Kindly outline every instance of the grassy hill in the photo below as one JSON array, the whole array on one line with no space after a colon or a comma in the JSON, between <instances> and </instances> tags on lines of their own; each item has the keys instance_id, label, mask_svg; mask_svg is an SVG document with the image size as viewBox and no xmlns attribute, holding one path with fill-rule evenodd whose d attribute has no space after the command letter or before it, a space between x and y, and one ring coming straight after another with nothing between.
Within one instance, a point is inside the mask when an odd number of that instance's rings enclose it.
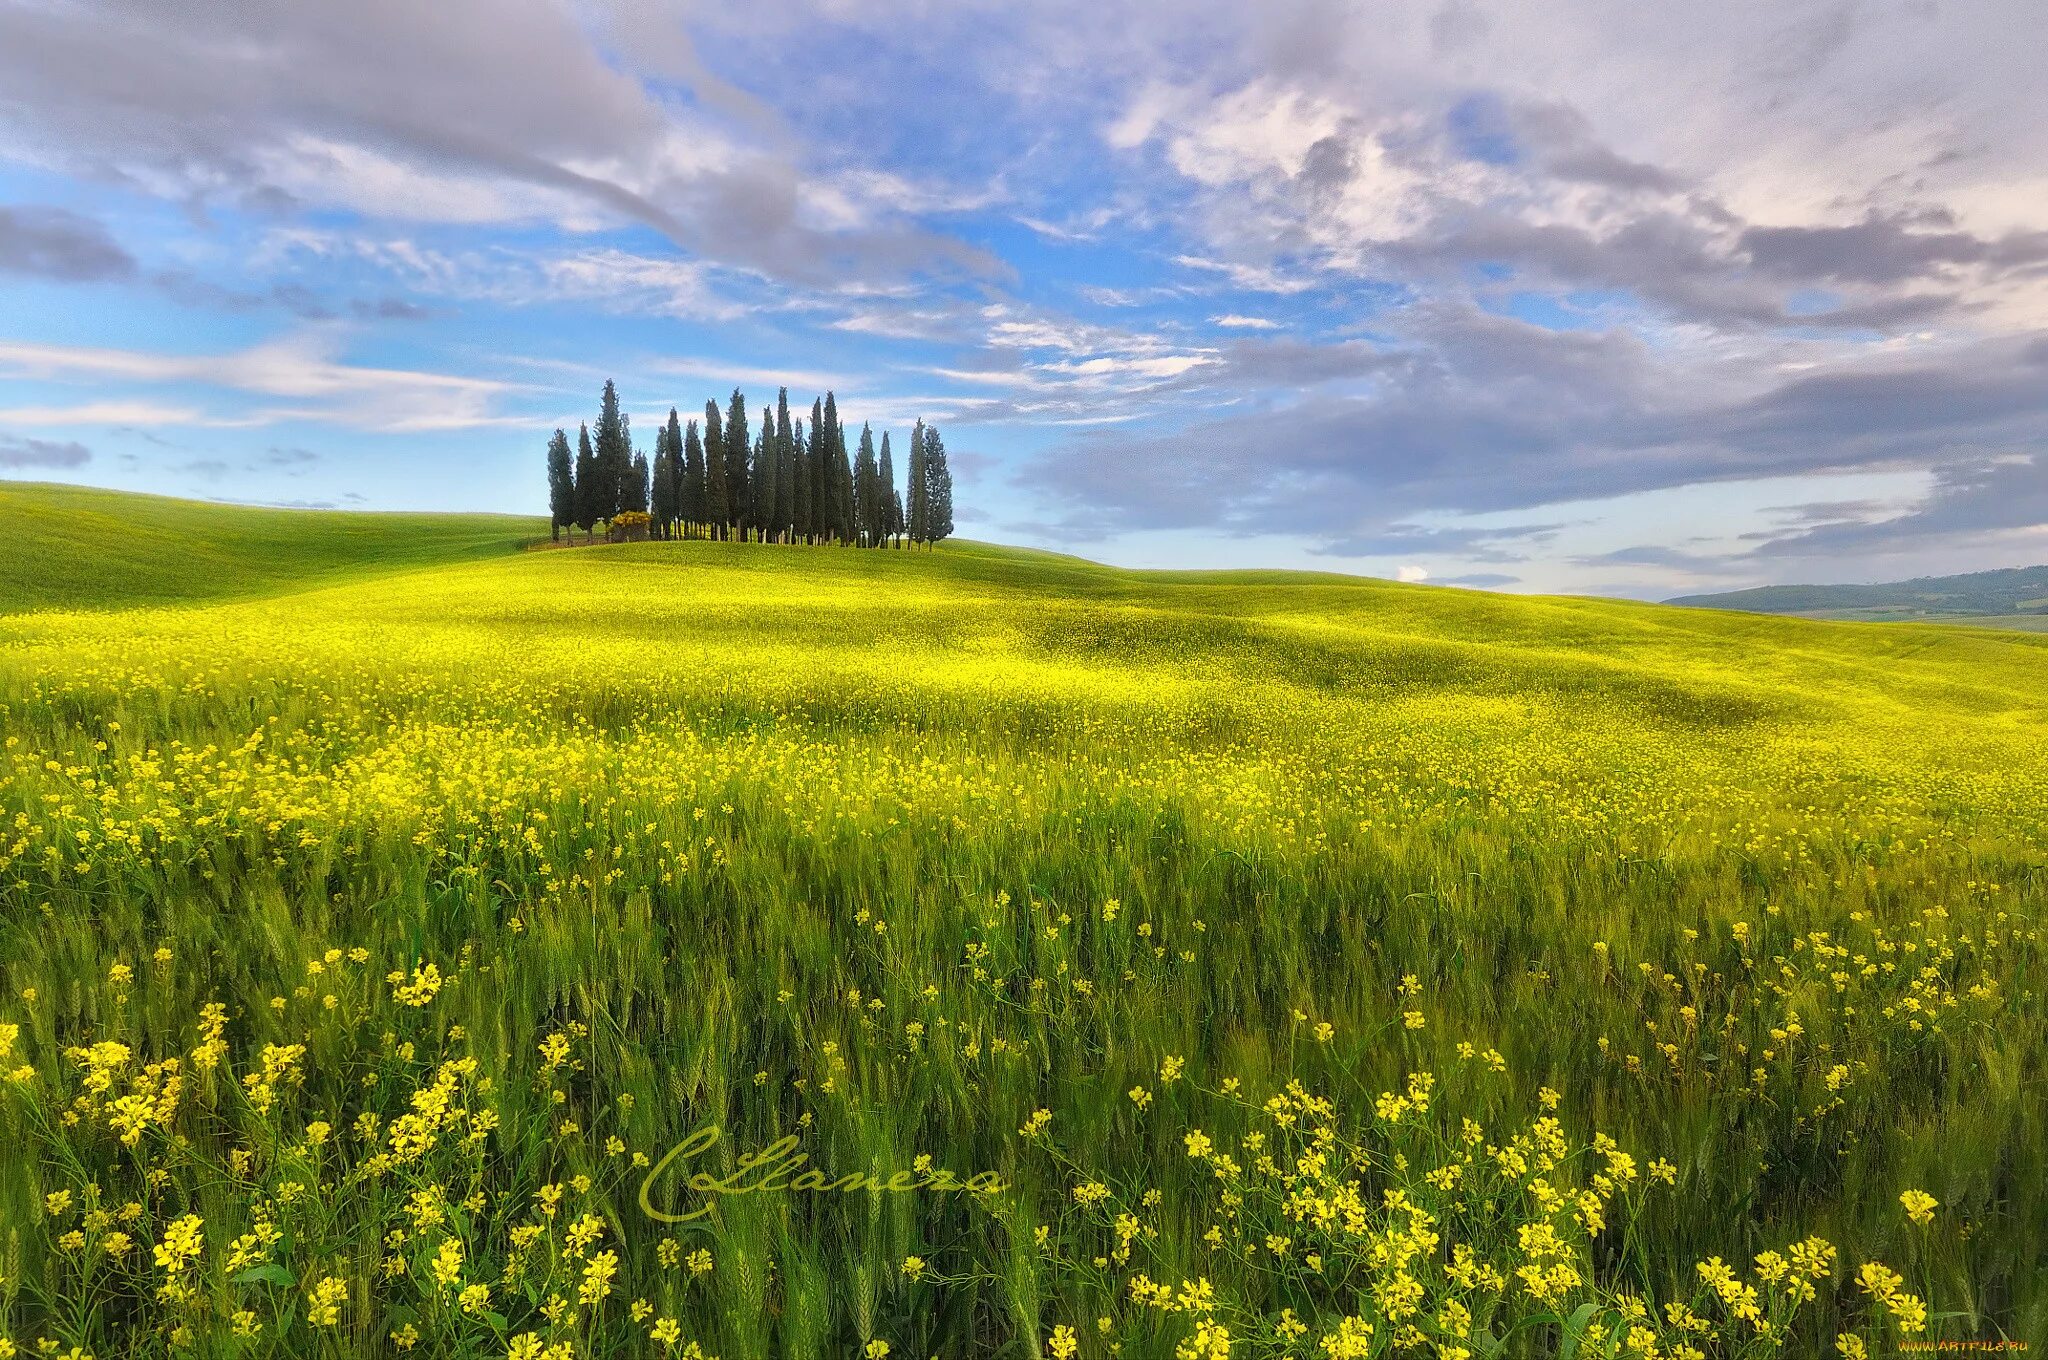
<instances>
[{"instance_id":1,"label":"grassy hill","mask_svg":"<svg viewBox=\"0 0 2048 1360\"><path fill-rule=\"evenodd\" d=\"M1863 621L1926 619L2000 627L2033 628L2048 626L2048 565L1874 584L1771 586L1732 592L1679 597L1667 603L1695 607Z\"/></svg>"},{"instance_id":2,"label":"grassy hill","mask_svg":"<svg viewBox=\"0 0 2048 1360\"><path fill-rule=\"evenodd\" d=\"M251 596L326 580L510 552L548 532L546 520L506 516L330 512L235 506L51 484L0 483L0 613L52 608L103 608Z\"/></svg>"},{"instance_id":3,"label":"grassy hill","mask_svg":"<svg viewBox=\"0 0 2048 1360\"><path fill-rule=\"evenodd\" d=\"M2048 1340L2048 933L2048 637L1915 624L1884 628L1610 601L1513 597L1302 573L1150 573L971 543L925 552L650 542L277 578L262 597L116 609L117 580L79 611L0 615L0 1135L25 1152L0 1166L0 1223L21 1288L0 1326L107 1354L241 1353L430 1354L824 1356L1035 1355L1361 1354L1364 1333L1501 1356L1618 1353L1633 1327L1719 1355L1821 1355L1848 1331L1889 1355L1903 1338ZM826 1173L992 1172L1000 1190L719 1195L688 1176L785 1139ZM129 1204L130 1270L85 1206ZM193 536L233 540L236 511L195 509ZM666 1153L714 1124L720 1143L664 1170ZM1732 1316L1749 1291L1780 1343Z\"/></svg>"}]
</instances>

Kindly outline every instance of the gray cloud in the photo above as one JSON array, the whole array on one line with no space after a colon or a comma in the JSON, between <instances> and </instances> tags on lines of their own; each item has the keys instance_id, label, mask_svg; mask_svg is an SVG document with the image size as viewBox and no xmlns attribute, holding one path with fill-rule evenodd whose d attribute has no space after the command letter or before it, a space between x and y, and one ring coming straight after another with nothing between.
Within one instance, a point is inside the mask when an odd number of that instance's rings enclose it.
<instances>
[{"instance_id":1,"label":"gray cloud","mask_svg":"<svg viewBox=\"0 0 2048 1360\"><path fill-rule=\"evenodd\" d=\"M18 469L33 468L70 468L84 465L92 458L91 450L74 441L57 441L0 434L0 468Z\"/></svg>"},{"instance_id":2,"label":"gray cloud","mask_svg":"<svg viewBox=\"0 0 2048 1360\"><path fill-rule=\"evenodd\" d=\"M1053 522L1064 537L1086 541L1133 530L1182 528L1307 535L1332 554L1393 555L1438 551L1519 561L1527 549L1487 539L1555 527L1420 534L1402 524L1427 511L1480 514L1762 476L1949 467L1955 495L1988 507L1997 497L1976 480L1986 447L2036 452L2048 445L2048 346L2040 337L1955 344L1908 355L1869 354L1850 346L1801 348L1808 371L1787 379L1775 354L1723 365L1710 381L1702 382L1691 355L1656 350L1629 332L1558 332L1466 309L1437 308L1409 317L1399 363L1385 364L1371 391L1311 393L1283 407L1226 414L1159 436L1119 426L1076 436L1021 472L1023 487L1060 512ZM2008 492L2020 491L2026 475L2002 464L1996 477ZM2035 513L2031 499L2013 496L2012 523Z\"/></svg>"},{"instance_id":3,"label":"gray cloud","mask_svg":"<svg viewBox=\"0 0 2048 1360\"><path fill-rule=\"evenodd\" d=\"M10 208L0 205L0 270L69 282L87 282L125 279L135 274L135 262L100 223L59 208L26 206Z\"/></svg>"},{"instance_id":4,"label":"gray cloud","mask_svg":"<svg viewBox=\"0 0 2048 1360\"><path fill-rule=\"evenodd\" d=\"M1963 231L1914 231L1903 219L1871 214L1855 225L1819 227L1749 227L1740 234L1739 245L1758 269L1791 280L1886 284L1942 276L1957 266L1987 266L1995 274L2048 264L2048 231L2014 232L1990 241Z\"/></svg>"},{"instance_id":5,"label":"gray cloud","mask_svg":"<svg viewBox=\"0 0 2048 1360\"><path fill-rule=\"evenodd\" d=\"M1600 554L1576 557L1573 561L1586 566L1648 566L1682 571L1696 574L1717 575L1742 570L1733 567L1723 558L1657 545L1637 545Z\"/></svg>"},{"instance_id":6,"label":"gray cloud","mask_svg":"<svg viewBox=\"0 0 2048 1360\"><path fill-rule=\"evenodd\" d=\"M1466 560L1495 563L1528 562L1534 550L1553 538L1564 525L1560 523L1534 523L1494 528L1435 528L1396 524L1378 532L1352 535L1327 542L1315 550L1322 554L1341 557L1453 555Z\"/></svg>"},{"instance_id":7,"label":"gray cloud","mask_svg":"<svg viewBox=\"0 0 2048 1360\"><path fill-rule=\"evenodd\" d=\"M431 5L375 0L350 7L236 5L175 12L138 4L0 10L0 123L42 157L78 172L192 200L288 212L315 201L396 218L501 221L604 215L650 226L691 250L780 277L816 284L917 276L1002 277L1006 267L984 251L895 217L880 203L861 220L824 223L807 213L791 151L734 120L655 100L633 72L634 52L602 53L569 11L541 0L451 0ZM697 71L696 90L727 89ZM727 116L746 101L723 99Z\"/></svg>"},{"instance_id":8,"label":"gray cloud","mask_svg":"<svg viewBox=\"0 0 2048 1360\"><path fill-rule=\"evenodd\" d=\"M1975 540L2001 532L2040 529L2048 524L2048 453L1973 458L1936 469L1934 488L1921 503L1900 515L1871 515L1878 507L1842 507L1843 513L1769 537L1756 550L1765 556L1827 558Z\"/></svg>"},{"instance_id":9,"label":"gray cloud","mask_svg":"<svg viewBox=\"0 0 2048 1360\"><path fill-rule=\"evenodd\" d=\"M397 297L386 296L371 300L357 300L351 304L351 310L358 318L382 320L423 320L433 315L432 309Z\"/></svg>"}]
</instances>

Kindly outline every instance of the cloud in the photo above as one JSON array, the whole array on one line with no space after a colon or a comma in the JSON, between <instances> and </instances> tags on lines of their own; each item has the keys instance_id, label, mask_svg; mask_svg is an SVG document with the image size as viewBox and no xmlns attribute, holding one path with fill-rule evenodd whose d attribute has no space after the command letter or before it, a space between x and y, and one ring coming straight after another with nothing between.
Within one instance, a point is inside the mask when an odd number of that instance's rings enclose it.
<instances>
[{"instance_id":1,"label":"cloud","mask_svg":"<svg viewBox=\"0 0 2048 1360\"><path fill-rule=\"evenodd\" d=\"M298 5L175 13L145 7L8 7L0 15L0 108L18 156L87 177L144 188L172 200L277 214L326 207L383 219L476 224L640 224L699 254L793 280L1003 276L1006 267L986 251L924 228L881 197L902 187L889 177L835 179L827 168L809 187L780 126L699 65L665 59L657 65L698 99L663 97L636 66L646 48L607 49L593 35L619 25L584 25L569 8L539 0L448 0L428 6L377 2L341 11ZM667 51L688 42L676 24ZM659 25L629 25L637 36Z\"/></svg>"},{"instance_id":2,"label":"cloud","mask_svg":"<svg viewBox=\"0 0 2048 1360\"><path fill-rule=\"evenodd\" d=\"M1691 552L1659 545L1636 545L1599 554L1574 558L1580 565L1604 567L1609 566L1650 567L1668 569L1696 575L1721 575L1740 572L1742 568L1716 556Z\"/></svg>"},{"instance_id":3,"label":"cloud","mask_svg":"<svg viewBox=\"0 0 2048 1360\"><path fill-rule=\"evenodd\" d=\"M609 246L553 252L500 246L451 250L422 245L411 238L292 228L270 232L264 254L278 261L305 261L318 270L358 262L379 270L413 291L431 296L522 307L573 303L600 308L611 313L635 313L701 320L731 320L743 314L743 307L720 291L720 284L738 281L702 262L641 254ZM383 319L422 319L432 310L407 299L387 298L371 304L355 303L355 313Z\"/></svg>"},{"instance_id":4,"label":"cloud","mask_svg":"<svg viewBox=\"0 0 2048 1360\"><path fill-rule=\"evenodd\" d=\"M1886 507L1855 503L1831 507L1806 507L1812 519L1801 527L1763 536L1756 550L1760 556L1829 559L1874 553L1892 554L1930 546L1976 543L1997 535L2029 534L2037 545L2048 542L2048 452L1975 457L1936 469L1933 485L1924 500L1900 513L1886 513Z\"/></svg>"},{"instance_id":5,"label":"cloud","mask_svg":"<svg viewBox=\"0 0 2048 1360\"><path fill-rule=\"evenodd\" d=\"M1679 26L1653 9L1466 0L1107 6L1076 0L899 5L761 0L742 9L525 0L373 1L345 12L308 4L169 12L136 5L0 6L0 153L38 182L76 180L69 202L154 200L179 210L123 213L119 234L56 209L0 209L0 269L138 284L137 298L306 322L284 338L220 354L155 355L111 313L85 350L23 344L82 336L25 330L0 356L19 428L133 419L146 429L311 420L376 430L515 429L616 369L629 388L672 376L762 386L861 388L862 414L931 415L1006 459L982 478L1000 516L1070 538L1167 529L1284 537L1294 550L1535 582L1697 575L1913 543L2024 542L2048 429L2048 90L2030 70L2033 0L1950 6L1786 0L1767 16L1704 9ZM1700 507L1696 536L1584 530L1586 504L1685 488ZM1841 472L1927 490L1895 502L1826 486ZM1762 479L1805 480L1774 512L1735 488ZM494 354L441 350L484 333Z\"/></svg>"},{"instance_id":6,"label":"cloud","mask_svg":"<svg viewBox=\"0 0 2048 1360\"><path fill-rule=\"evenodd\" d=\"M92 454L87 447L74 441L57 441L0 434L0 468L16 469L35 468L76 468L90 461Z\"/></svg>"},{"instance_id":7,"label":"cloud","mask_svg":"<svg viewBox=\"0 0 2048 1360\"><path fill-rule=\"evenodd\" d=\"M1467 308L1437 307L1410 313L1397 345L1307 348L1273 354L1263 387L1282 388L1279 365L1308 368L1345 356L1371 378L1363 387L1314 389L1290 402L1199 419L1167 432L1103 429L1054 446L1019 472L1020 482L1073 538L1096 539L1142 530L1187 529L1305 536L1322 551L1343 555L1500 552L1481 537L1416 539L1433 531L1399 528L1419 515L1520 511L1654 490L1778 476L1934 467L1979 477L1986 447L2032 452L2048 440L2048 337L1882 349L1811 339L1745 358L1724 354L1712 370L1683 342L1652 346L1631 332L1560 332ZM2010 468L1997 474L2010 491L2026 476ZM1527 560L1527 544L1507 560Z\"/></svg>"},{"instance_id":8,"label":"cloud","mask_svg":"<svg viewBox=\"0 0 2048 1360\"><path fill-rule=\"evenodd\" d=\"M433 315L432 309L402 298L388 296L375 299L357 299L350 304L351 313L360 318L374 320L423 320Z\"/></svg>"},{"instance_id":9,"label":"cloud","mask_svg":"<svg viewBox=\"0 0 2048 1360\"><path fill-rule=\"evenodd\" d=\"M139 426L227 426L259 423L251 418L219 416L195 407L131 400L102 400L63 405L48 404L0 407L0 421L19 425L52 426L104 425L114 427Z\"/></svg>"},{"instance_id":10,"label":"cloud","mask_svg":"<svg viewBox=\"0 0 2048 1360\"><path fill-rule=\"evenodd\" d=\"M59 208L30 206L14 207L0 206L0 271L67 282L91 282L128 279L136 273L136 262L99 223Z\"/></svg>"},{"instance_id":11,"label":"cloud","mask_svg":"<svg viewBox=\"0 0 2048 1360\"><path fill-rule=\"evenodd\" d=\"M267 448L259 461L258 466L276 469L298 469L302 471L323 459L318 452L299 447L274 445Z\"/></svg>"},{"instance_id":12,"label":"cloud","mask_svg":"<svg viewBox=\"0 0 2048 1360\"><path fill-rule=\"evenodd\" d=\"M497 412L497 402L520 389L509 382L419 371L351 365L332 357L337 337L325 332L305 332L226 354L184 355L127 350L0 341L0 375L69 380L99 379L122 384L197 384L296 404L259 407L233 418L211 418L194 409L118 400L67 408L17 408L0 414L19 423L171 424L176 423L267 423L290 419L316 420L374 430L416 432L526 423Z\"/></svg>"},{"instance_id":13,"label":"cloud","mask_svg":"<svg viewBox=\"0 0 2048 1360\"><path fill-rule=\"evenodd\" d=\"M1851 226L1748 227L1737 242L1757 269L1794 280L1881 284L1953 275L1960 268L1978 268L1991 280L2048 263L2048 231L2009 232L1990 240L1959 230L1916 230L1906 221L1872 212Z\"/></svg>"},{"instance_id":14,"label":"cloud","mask_svg":"<svg viewBox=\"0 0 2048 1360\"><path fill-rule=\"evenodd\" d=\"M717 359L657 359L652 366L659 372L680 374L685 377L710 379L719 384L729 383L736 387L787 387L793 392L806 392L813 395L851 390L859 381L843 373L835 374L813 369L789 368L764 368L753 365L728 363Z\"/></svg>"}]
</instances>

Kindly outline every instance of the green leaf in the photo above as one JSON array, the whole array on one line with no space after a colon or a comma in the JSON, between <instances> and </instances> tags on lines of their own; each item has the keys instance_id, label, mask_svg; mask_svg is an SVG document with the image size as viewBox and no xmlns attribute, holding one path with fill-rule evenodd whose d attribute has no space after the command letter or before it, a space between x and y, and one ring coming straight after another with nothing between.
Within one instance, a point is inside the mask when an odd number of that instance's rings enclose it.
<instances>
[{"instance_id":1,"label":"green leaf","mask_svg":"<svg viewBox=\"0 0 2048 1360\"><path fill-rule=\"evenodd\" d=\"M1593 1303L1587 1303L1580 1306L1564 1323L1565 1336L1559 1352L1559 1360L1572 1360L1585 1337L1588 1324L1601 1310L1600 1305Z\"/></svg>"},{"instance_id":2,"label":"green leaf","mask_svg":"<svg viewBox=\"0 0 2048 1360\"><path fill-rule=\"evenodd\" d=\"M282 1266L275 1264L264 1264L245 1269L234 1277L234 1283L239 1284L262 1283L289 1287L295 1284L295 1277Z\"/></svg>"}]
</instances>

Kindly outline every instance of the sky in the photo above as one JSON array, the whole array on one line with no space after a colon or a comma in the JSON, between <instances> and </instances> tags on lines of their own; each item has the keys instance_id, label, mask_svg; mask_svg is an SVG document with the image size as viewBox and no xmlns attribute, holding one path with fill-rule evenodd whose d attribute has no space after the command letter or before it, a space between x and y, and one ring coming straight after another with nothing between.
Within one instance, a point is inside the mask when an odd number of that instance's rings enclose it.
<instances>
[{"instance_id":1,"label":"sky","mask_svg":"<svg viewBox=\"0 0 2048 1360\"><path fill-rule=\"evenodd\" d=\"M959 533L1141 567L1301 567L1496 589L1660 597L1778 582L1874 580L2048 562L2048 11L2036 0L1392 0L614 3L493 0L0 2L0 475L265 504L546 513L543 453L552 429L591 419L609 377L639 430L741 387L756 406L785 384L802 410L829 386L851 428L940 424L955 474Z\"/></svg>"}]
</instances>

